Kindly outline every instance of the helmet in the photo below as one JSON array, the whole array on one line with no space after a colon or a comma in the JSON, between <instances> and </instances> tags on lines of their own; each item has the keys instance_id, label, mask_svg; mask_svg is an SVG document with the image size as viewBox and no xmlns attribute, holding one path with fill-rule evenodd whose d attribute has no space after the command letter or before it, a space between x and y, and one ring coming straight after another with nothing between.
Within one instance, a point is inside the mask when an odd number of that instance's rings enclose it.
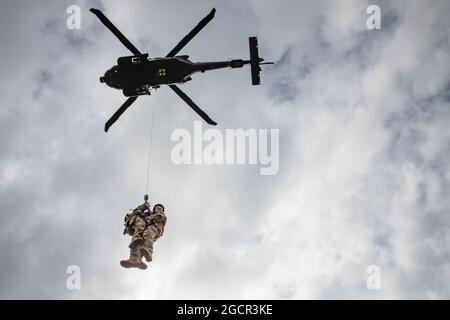
<instances>
[{"instance_id":1,"label":"helmet","mask_svg":"<svg viewBox=\"0 0 450 320\"><path fill-rule=\"evenodd\" d=\"M156 207L161 207L163 212L165 211L165 209L163 205L161 204L155 204L153 208L153 212L155 212Z\"/></svg>"}]
</instances>

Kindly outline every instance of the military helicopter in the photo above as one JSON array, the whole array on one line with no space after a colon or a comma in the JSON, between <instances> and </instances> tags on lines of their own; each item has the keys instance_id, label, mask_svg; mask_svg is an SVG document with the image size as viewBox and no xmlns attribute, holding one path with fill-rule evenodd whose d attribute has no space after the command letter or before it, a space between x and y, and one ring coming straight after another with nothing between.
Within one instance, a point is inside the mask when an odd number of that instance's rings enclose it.
<instances>
[{"instance_id":1,"label":"military helicopter","mask_svg":"<svg viewBox=\"0 0 450 320\"><path fill-rule=\"evenodd\" d=\"M215 8L194 27L165 57L150 58L148 53L142 54L112 23L100 10L92 8L90 10L119 40L133 55L118 58L117 64L105 72L104 76L100 77L100 82L112 87L123 91L124 96L129 97L105 124L105 133L135 101L141 95L150 95L150 89L156 89L163 85L167 85L199 115L204 120L211 125L217 124L202 110L176 85L192 80L191 75L195 73L224 68L240 68L247 64L251 66L252 85L260 85L260 64L273 64L273 62L266 62L258 56L258 46L257 37L249 37L250 60L237 59L225 61L209 62L191 62L188 55L177 55L180 50L191 40L215 17Z\"/></svg>"}]
</instances>

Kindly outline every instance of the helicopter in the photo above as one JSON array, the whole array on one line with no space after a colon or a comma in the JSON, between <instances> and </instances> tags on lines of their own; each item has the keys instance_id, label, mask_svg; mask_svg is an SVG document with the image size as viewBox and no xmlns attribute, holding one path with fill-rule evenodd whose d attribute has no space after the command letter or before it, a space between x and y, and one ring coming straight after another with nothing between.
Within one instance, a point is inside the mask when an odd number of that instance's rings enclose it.
<instances>
[{"instance_id":1,"label":"helicopter","mask_svg":"<svg viewBox=\"0 0 450 320\"><path fill-rule=\"evenodd\" d=\"M105 133L136 100L140 95L150 95L150 89L156 89L163 85L167 85L203 119L208 125L218 125L212 119L189 98L177 85L185 83L192 80L191 75L195 73L224 68L241 68L245 65L249 64L251 68L252 85L260 85L260 65L267 64L273 64L273 62L263 62L264 58L259 58L257 37L249 37L250 60L236 59L226 61L206 62L191 62L188 55L177 55L182 48L191 40L215 17L215 7L164 57L150 58L148 53L141 53L113 24L100 10L92 8L90 10L118 39L133 55L120 57L117 60L117 64L105 72L104 76L100 77L100 82L116 89L122 90L124 96L128 98L104 125Z\"/></svg>"}]
</instances>

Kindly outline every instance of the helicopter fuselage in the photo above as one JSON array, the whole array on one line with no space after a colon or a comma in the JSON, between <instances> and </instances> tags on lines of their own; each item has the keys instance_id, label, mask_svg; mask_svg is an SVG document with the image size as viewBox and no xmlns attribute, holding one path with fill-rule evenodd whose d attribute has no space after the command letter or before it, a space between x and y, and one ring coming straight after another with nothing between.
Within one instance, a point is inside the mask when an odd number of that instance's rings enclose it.
<instances>
[{"instance_id":1,"label":"helicopter fuselage","mask_svg":"<svg viewBox=\"0 0 450 320\"><path fill-rule=\"evenodd\" d=\"M105 83L111 87L122 90L125 96L134 96L150 94L150 88L157 88L161 85L166 85L182 83L192 80L190 76L194 73L223 68L239 68L251 61L239 59L226 61L208 62L191 62L186 55L180 56L149 59L148 54L141 54L143 55L127 56L118 58L117 64L105 72L104 76L100 78L100 82Z\"/></svg>"}]
</instances>

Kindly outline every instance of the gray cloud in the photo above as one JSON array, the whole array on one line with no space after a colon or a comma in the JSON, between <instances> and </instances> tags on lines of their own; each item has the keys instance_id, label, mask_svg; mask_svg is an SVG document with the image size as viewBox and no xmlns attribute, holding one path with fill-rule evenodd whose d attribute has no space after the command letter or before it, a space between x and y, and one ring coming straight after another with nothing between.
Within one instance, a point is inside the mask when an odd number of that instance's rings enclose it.
<instances>
[{"instance_id":1,"label":"gray cloud","mask_svg":"<svg viewBox=\"0 0 450 320\"><path fill-rule=\"evenodd\" d=\"M287 1L212 2L199 0L192 2L133 2L64 1L47 5L30 1L3 2L0 7L1 31L2 50L0 86L0 211L2 215L0 250L0 297L6 299L41 298L153 299L188 298L284 298L448 298L450 232L449 228L450 184L449 78L448 3L444 1L379 1L383 17L383 30L368 31L365 26L367 3L358 1L327 2ZM183 50L193 61L248 57L247 36L259 35L261 55L278 63L262 73L263 86L251 87L249 70L219 71L197 76L182 88L219 123L219 128L280 128L280 170L277 176L259 176L256 166L176 166L170 162L171 132L178 127L192 129L196 115L164 87L137 102L107 135L102 132L104 122L125 99L121 94L98 83L98 77L121 56L129 53L87 10L91 7L101 8L138 47L154 56L163 56L214 5L217 9L216 19ZM128 238L121 235L123 214L142 200L145 187L147 153L151 108L156 110L150 191L151 199L165 204L169 218L165 236L155 244L155 259L146 272L120 269L118 261L127 255ZM74 263L82 267L82 290L66 290L66 267ZM366 268L374 263L382 269L382 290L372 292L366 288ZM73 3L82 7L82 30L66 30L66 8Z\"/></svg>"}]
</instances>

